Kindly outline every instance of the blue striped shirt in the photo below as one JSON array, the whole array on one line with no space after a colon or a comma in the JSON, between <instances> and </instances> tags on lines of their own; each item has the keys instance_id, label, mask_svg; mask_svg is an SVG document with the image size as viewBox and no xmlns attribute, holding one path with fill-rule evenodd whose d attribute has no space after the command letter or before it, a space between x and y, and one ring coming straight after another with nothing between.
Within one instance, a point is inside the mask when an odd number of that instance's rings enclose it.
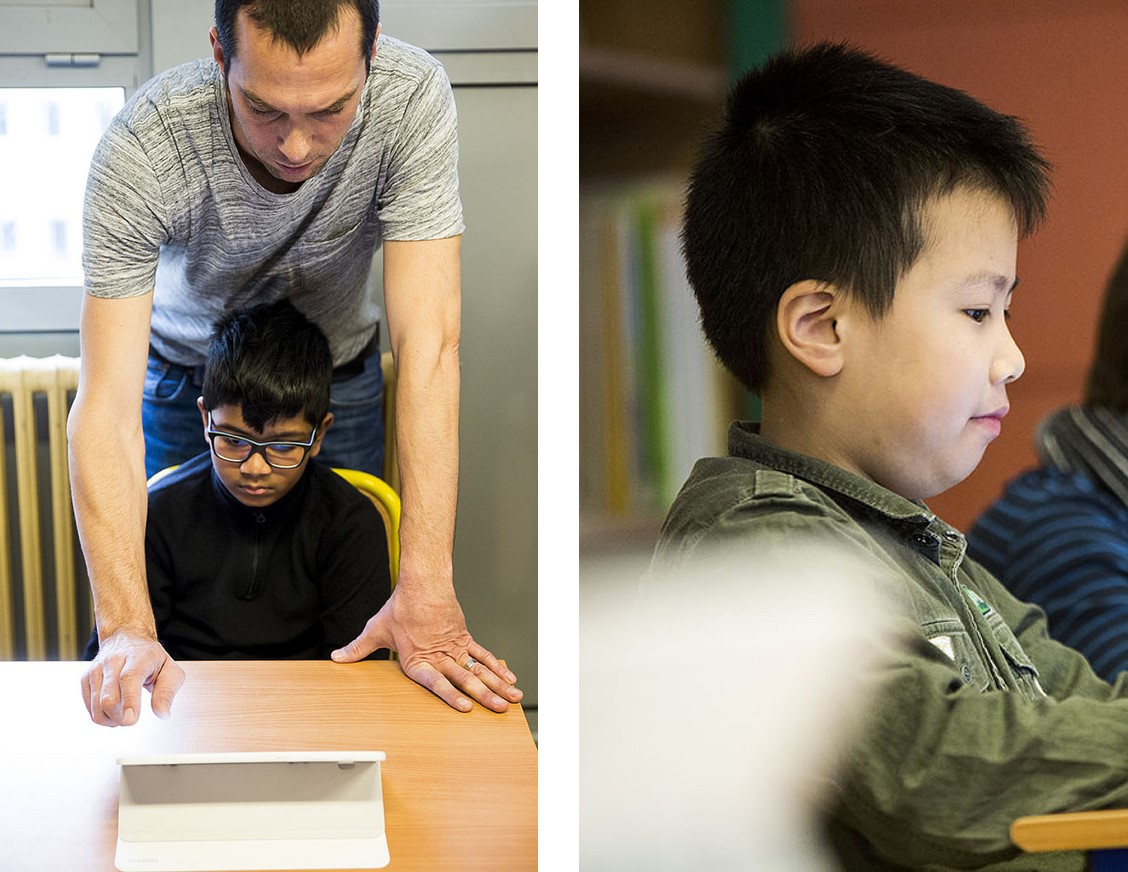
<instances>
[{"instance_id":1,"label":"blue striped shirt","mask_svg":"<svg viewBox=\"0 0 1128 872\"><path fill-rule=\"evenodd\" d=\"M1100 485L1081 473L1066 474L1051 467L1025 472L1010 482L1001 497L979 517L967 535L970 555L985 566L1020 599L1037 604L1047 612L1050 636L1084 653L1097 673L1112 683L1120 671L1128 670L1128 507Z\"/></svg>"}]
</instances>

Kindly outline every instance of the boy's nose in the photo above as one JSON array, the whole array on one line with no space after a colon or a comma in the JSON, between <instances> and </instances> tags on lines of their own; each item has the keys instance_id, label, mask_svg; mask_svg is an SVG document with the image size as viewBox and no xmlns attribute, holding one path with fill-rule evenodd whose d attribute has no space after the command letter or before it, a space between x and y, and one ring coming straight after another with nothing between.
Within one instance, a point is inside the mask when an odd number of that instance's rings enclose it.
<instances>
[{"instance_id":1,"label":"boy's nose","mask_svg":"<svg viewBox=\"0 0 1128 872\"><path fill-rule=\"evenodd\" d=\"M263 475L270 474L271 468L259 451L254 451L241 465L241 471L249 475Z\"/></svg>"},{"instance_id":2,"label":"boy's nose","mask_svg":"<svg viewBox=\"0 0 1128 872\"><path fill-rule=\"evenodd\" d=\"M1004 326L1004 335L1002 343L993 363L991 376L993 383L1009 384L1015 381L1023 374L1025 367L1025 361L1024 356L1012 336L1009 329Z\"/></svg>"}]
</instances>

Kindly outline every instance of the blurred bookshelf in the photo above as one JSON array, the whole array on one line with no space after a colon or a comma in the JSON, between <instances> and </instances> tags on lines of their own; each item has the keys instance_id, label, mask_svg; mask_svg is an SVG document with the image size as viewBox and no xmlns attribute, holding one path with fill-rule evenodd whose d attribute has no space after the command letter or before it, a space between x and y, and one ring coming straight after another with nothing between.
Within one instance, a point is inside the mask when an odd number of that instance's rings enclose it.
<instances>
[{"instance_id":1,"label":"blurred bookshelf","mask_svg":"<svg viewBox=\"0 0 1128 872\"><path fill-rule=\"evenodd\" d=\"M672 0L580 0L580 183L598 179L611 183L648 175L688 169L699 134L719 112L728 76L724 34L728 0L705 0L691 10Z\"/></svg>"},{"instance_id":2,"label":"blurred bookshelf","mask_svg":"<svg viewBox=\"0 0 1128 872\"><path fill-rule=\"evenodd\" d=\"M729 27L731 20L730 0L707 0L690 9L669 0L580 0L580 228L580 411L580 556L629 551L647 553L653 546L669 504L697 458L723 452L727 426L744 402L742 390L716 362L701 333L695 303L684 274L679 237L684 186L702 135L718 121L730 75Z\"/></svg>"}]
</instances>

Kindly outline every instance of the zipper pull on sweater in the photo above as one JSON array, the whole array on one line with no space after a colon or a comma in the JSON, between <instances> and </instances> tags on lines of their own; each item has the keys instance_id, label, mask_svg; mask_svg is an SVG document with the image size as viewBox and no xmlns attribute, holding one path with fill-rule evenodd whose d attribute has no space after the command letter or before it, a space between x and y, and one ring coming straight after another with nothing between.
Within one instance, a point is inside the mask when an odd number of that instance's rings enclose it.
<instances>
[{"instance_id":1,"label":"zipper pull on sweater","mask_svg":"<svg viewBox=\"0 0 1128 872\"><path fill-rule=\"evenodd\" d=\"M243 600L251 600L256 596L259 588L258 579L259 571L261 543L261 530L267 519L264 513L256 512L254 516L256 524L255 539L252 555L252 562L249 582L247 587L238 597Z\"/></svg>"}]
</instances>

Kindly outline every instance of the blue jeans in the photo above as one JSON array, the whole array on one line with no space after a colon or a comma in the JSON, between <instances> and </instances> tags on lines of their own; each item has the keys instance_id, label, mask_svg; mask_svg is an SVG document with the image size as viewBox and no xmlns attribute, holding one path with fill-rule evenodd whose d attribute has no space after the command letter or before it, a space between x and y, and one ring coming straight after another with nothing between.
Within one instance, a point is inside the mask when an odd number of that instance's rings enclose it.
<instances>
[{"instance_id":1,"label":"blue jeans","mask_svg":"<svg viewBox=\"0 0 1128 872\"><path fill-rule=\"evenodd\" d=\"M150 355L145 380L142 411L146 453L145 460L147 477L168 466L182 463L208 449L203 423L195 402L202 392L201 368L193 369L162 361ZM326 465L362 470L383 478L384 451L383 382L379 348L364 360L363 373L332 382L330 404L334 420L325 437L318 460Z\"/></svg>"}]
</instances>

